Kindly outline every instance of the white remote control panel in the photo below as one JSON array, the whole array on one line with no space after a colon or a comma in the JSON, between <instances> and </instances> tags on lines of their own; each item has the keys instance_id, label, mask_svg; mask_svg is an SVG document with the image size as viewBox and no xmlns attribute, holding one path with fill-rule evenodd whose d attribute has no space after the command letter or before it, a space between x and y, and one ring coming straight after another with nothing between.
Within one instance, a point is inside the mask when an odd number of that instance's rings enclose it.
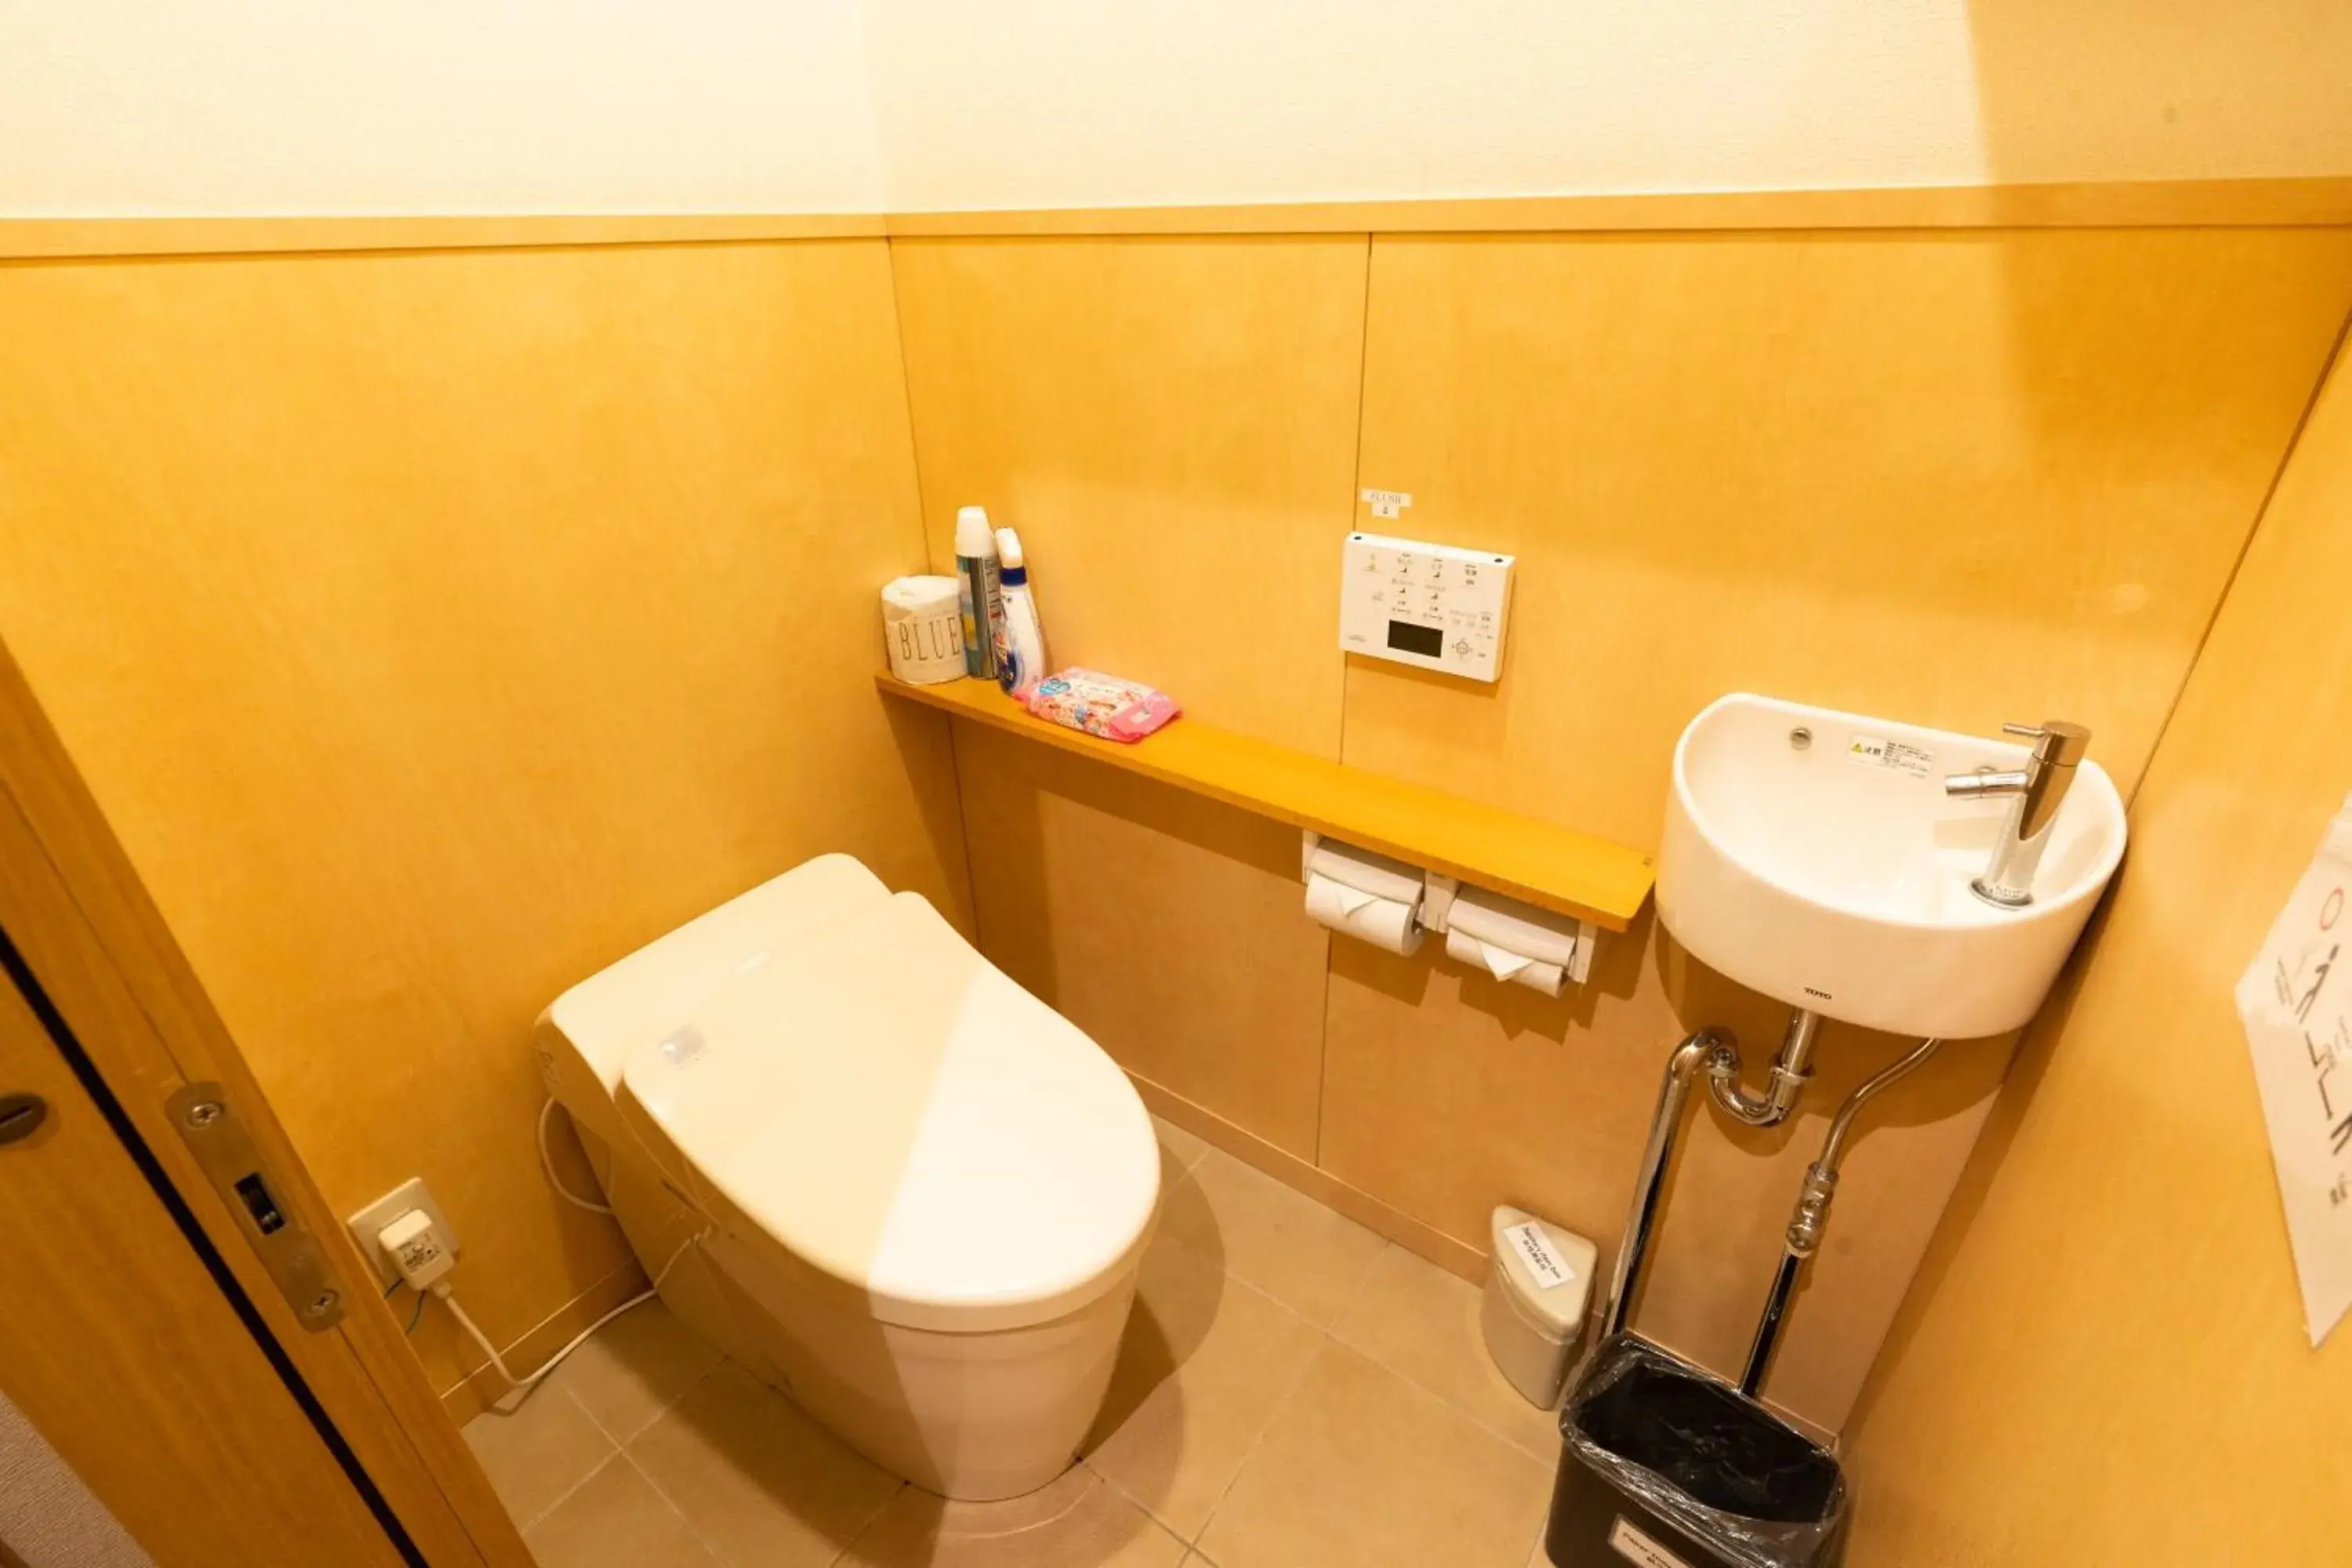
<instances>
[{"instance_id":1,"label":"white remote control panel","mask_svg":"<svg viewBox=\"0 0 2352 1568\"><path fill-rule=\"evenodd\" d=\"M1343 563L1340 645L1348 652L1384 658L1471 679L1493 682L1500 673L1515 556L1358 532L1347 536Z\"/></svg>"}]
</instances>

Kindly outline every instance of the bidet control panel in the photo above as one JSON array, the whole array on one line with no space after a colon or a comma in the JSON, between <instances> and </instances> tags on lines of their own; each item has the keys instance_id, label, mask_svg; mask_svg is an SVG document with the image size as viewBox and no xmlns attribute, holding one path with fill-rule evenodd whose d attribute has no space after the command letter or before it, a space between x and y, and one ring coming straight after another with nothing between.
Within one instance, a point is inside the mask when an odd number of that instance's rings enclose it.
<instances>
[{"instance_id":1,"label":"bidet control panel","mask_svg":"<svg viewBox=\"0 0 2352 1568\"><path fill-rule=\"evenodd\" d=\"M1361 532L1348 535L1343 563L1339 642L1344 651L1389 659L1466 679L1493 682L1500 673L1515 556Z\"/></svg>"}]
</instances>

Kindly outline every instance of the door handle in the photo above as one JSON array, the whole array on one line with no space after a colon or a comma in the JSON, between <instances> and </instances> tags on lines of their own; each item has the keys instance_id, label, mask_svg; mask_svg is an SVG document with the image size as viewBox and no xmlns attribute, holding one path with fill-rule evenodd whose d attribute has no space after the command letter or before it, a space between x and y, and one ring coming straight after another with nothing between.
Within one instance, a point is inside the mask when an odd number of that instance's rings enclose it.
<instances>
[{"instance_id":1,"label":"door handle","mask_svg":"<svg viewBox=\"0 0 2352 1568\"><path fill-rule=\"evenodd\" d=\"M42 1097L31 1093L12 1093L0 1096L0 1147L26 1140L45 1123L48 1110L47 1103Z\"/></svg>"}]
</instances>

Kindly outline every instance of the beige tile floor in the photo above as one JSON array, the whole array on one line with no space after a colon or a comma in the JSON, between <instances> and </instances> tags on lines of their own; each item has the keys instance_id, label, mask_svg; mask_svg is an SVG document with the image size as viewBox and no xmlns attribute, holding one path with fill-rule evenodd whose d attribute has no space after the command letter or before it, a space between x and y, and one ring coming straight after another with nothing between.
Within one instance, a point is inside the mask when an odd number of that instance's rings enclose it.
<instances>
[{"instance_id":1,"label":"beige tile floor","mask_svg":"<svg viewBox=\"0 0 2352 1568\"><path fill-rule=\"evenodd\" d=\"M1164 1123L1167 1204L1104 1411L1077 1466L1043 1491L1002 1504L950 1504L899 1482L840 1445L791 1404L692 1336L656 1302L626 1315L588 1343L516 1410L477 1417L465 1433L543 1568L1542 1568L1538 1537L1558 1445L1549 1414L1531 1408L1498 1379L1479 1342L1476 1289Z\"/></svg>"}]
</instances>

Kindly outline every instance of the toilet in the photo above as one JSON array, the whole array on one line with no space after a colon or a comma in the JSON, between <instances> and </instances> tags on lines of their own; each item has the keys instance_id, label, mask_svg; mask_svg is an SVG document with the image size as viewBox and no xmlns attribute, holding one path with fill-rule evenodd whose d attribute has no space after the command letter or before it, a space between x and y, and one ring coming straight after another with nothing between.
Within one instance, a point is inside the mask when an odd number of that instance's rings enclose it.
<instances>
[{"instance_id":1,"label":"toilet","mask_svg":"<svg viewBox=\"0 0 2352 1568\"><path fill-rule=\"evenodd\" d=\"M1126 1075L1086 1035L989 963L919 895L891 892L857 859L831 854L808 862L691 921L565 992L539 1019L534 1042L547 1090L569 1112L630 1246L674 1313L879 1465L927 1489L953 1499L994 1500L1035 1489L1066 1468L1102 1403L1157 1215L1160 1163L1150 1121Z\"/></svg>"}]
</instances>

